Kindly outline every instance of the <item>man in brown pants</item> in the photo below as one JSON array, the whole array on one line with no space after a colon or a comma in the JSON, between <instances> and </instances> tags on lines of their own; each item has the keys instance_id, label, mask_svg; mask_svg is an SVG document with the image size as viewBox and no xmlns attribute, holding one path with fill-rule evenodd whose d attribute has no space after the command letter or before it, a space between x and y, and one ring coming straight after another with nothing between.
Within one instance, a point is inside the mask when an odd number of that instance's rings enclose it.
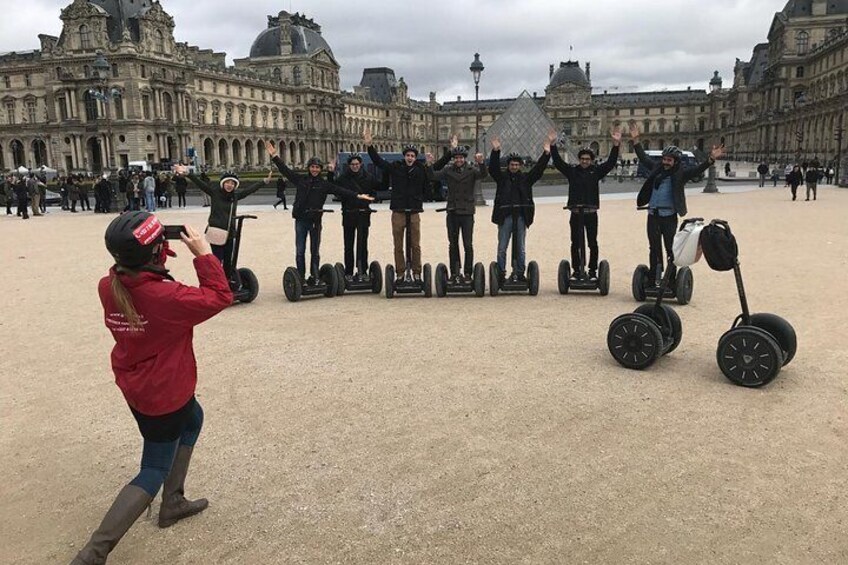
<instances>
[{"instance_id":1,"label":"man in brown pants","mask_svg":"<svg viewBox=\"0 0 848 565\"><path fill-rule=\"evenodd\" d=\"M420 283L422 267L420 243L420 213L423 209L423 194L427 183L433 181L430 169L417 160L419 150L411 145L403 147L403 161L390 163L381 158L372 144L371 130L365 129L363 137L369 156L374 164L389 175L391 190L392 229L393 233L395 265L398 281L403 280L406 269L404 238L407 214L410 220L410 241L413 279Z\"/></svg>"}]
</instances>

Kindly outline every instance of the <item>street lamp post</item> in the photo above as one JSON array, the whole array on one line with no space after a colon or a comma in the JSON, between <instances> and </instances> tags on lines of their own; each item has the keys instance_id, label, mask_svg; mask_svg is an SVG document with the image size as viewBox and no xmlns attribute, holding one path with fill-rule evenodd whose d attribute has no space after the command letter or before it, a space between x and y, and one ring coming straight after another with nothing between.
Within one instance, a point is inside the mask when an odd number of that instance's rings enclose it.
<instances>
[{"instance_id":1,"label":"street lamp post","mask_svg":"<svg viewBox=\"0 0 848 565\"><path fill-rule=\"evenodd\" d=\"M114 150L114 144L111 119L111 112L110 103L115 99L121 96L122 92L119 88L115 87L109 88L107 84L109 75L111 71L111 66L102 53L98 52L93 65L94 76L97 81L97 87L88 90L89 95L99 101L103 102L106 116L108 147L107 146L108 160L108 169L115 169Z\"/></svg>"},{"instance_id":2,"label":"street lamp post","mask_svg":"<svg viewBox=\"0 0 848 565\"><path fill-rule=\"evenodd\" d=\"M480 125L479 102L479 83L484 66L479 57L479 53L474 53L474 59L469 68L472 73L475 86L475 153L481 152L479 147L480 139ZM482 193L482 183L478 180L475 184L475 204L478 206L485 206L486 203Z\"/></svg>"},{"instance_id":3,"label":"street lamp post","mask_svg":"<svg viewBox=\"0 0 848 565\"><path fill-rule=\"evenodd\" d=\"M844 131L843 122L844 112L840 112L839 119L835 134L837 145L837 150L835 172L836 185L839 186L841 178L840 176L840 172L842 156L842 146Z\"/></svg>"}]
</instances>

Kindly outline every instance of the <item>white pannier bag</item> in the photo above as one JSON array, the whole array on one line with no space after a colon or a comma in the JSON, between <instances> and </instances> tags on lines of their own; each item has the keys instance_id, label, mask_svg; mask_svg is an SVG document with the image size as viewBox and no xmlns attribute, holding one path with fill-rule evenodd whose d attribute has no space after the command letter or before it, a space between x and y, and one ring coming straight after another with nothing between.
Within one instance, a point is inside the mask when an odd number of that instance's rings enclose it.
<instances>
[{"instance_id":1,"label":"white pannier bag","mask_svg":"<svg viewBox=\"0 0 848 565\"><path fill-rule=\"evenodd\" d=\"M704 228L704 221L699 218L685 221L683 225L674 238L672 249L674 257L674 264L678 267L690 266L696 263L701 257L701 249L699 243L701 230Z\"/></svg>"}]
</instances>

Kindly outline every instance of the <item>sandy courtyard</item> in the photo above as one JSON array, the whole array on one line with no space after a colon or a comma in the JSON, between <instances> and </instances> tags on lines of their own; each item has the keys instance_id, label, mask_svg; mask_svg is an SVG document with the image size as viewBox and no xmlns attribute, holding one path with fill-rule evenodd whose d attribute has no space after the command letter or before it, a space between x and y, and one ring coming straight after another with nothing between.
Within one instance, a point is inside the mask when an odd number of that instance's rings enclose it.
<instances>
[{"instance_id":1,"label":"sandy courtyard","mask_svg":"<svg viewBox=\"0 0 848 565\"><path fill-rule=\"evenodd\" d=\"M685 330L680 348L645 372L625 371L608 354L605 338L610 320L637 307L630 294L631 273L647 256L645 219L630 200L604 200L600 226L601 255L612 264L611 295L558 295L556 265L567 253L567 217L560 202L540 205L527 241L528 259L538 260L543 278L539 296L416 298L387 299L367 294L287 303L280 284L283 268L294 263L293 227L289 214L265 207L246 229L241 265L253 267L262 287L256 303L233 307L195 330L200 399L207 415L187 485L188 497L208 496L210 509L165 531L155 527L158 498L151 518L140 519L109 558L109 564L302 563L848 563L847 409L848 190L822 187L819 202L790 202L787 188L689 197L690 215L728 219L740 243L742 268L752 310L779 313L796 326L800 352L769 387L753 390L732 386L715 365L715 344L740 310L731 273L711 272L704 261L696 265L693 303L677 308ZM95 284L111 265L102 241L108 217L52 211L46 218L0 217L0 279L4 293L0 333L4 352L0 361L0 564L67 563L85 542L119 489L136 474L142 441L109 369L111 338L104 327ZM448 258L443 215L429 211L422 216L423 259L435 264ZM488 208L478 211L475 239L477 258L487 264L495 255L495 231ZM388 212L374 215L370 253L384 265L392 256ZM325 220L323 260L336 262L342 255L340 219L336 213ZM205 213L199 209L159 214L164 222L205 226ZM197 282L186 250L168 264L178 279Z\"/></svg>"}]
</instances>

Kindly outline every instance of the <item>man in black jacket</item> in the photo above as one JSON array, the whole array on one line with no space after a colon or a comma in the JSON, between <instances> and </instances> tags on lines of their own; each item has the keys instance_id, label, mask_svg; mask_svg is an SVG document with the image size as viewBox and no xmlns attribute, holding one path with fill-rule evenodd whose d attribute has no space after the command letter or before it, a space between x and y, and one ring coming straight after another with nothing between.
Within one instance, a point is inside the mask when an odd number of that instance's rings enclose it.
<instances>
[{"instance_id":1,"label":"man in black jacket","mask_svg":"<svg viewBox=\"0 0 848 565\"><path fill-rule=\"evenodd\" d=\"M473 248L473 238L474 216L476 210L474 192L475 185L487 176L483 155L479 153L475 155L475 165L467 164L468 148L458 145L457 137L453 135L451 152L444 152L443 157L433 165L432 177L436 180L445 180L447 184L447 202L446 221L449 243L449 258L451 277L461 282L463 275L468 281L472 277L474 253ZM460 231L462 235L464 254L464 269L461 270L459 247ZM428 163L432 161L432 154L427 154ZM452 164L444 168L452 157Z\"/></svg>"},{"instance_id":2,"label":"man in black jacket","mask_svg":"<svg viewBox=\"0 0 848 565\"><path fill-rule=\"evenodd\" d=\"M584 234L580 234L580 219L573 207L580 206L588 206L595 209L582 210L585 235L589 250L588 274L590 278L597 278L599 249L597 240L598 230L599 187L599 182L616 166L622 134L619 128L615 127L611 133L613 146L606 162L600 165L594 165L595 155L591 149L583 148L577 154L579 165L568 165L559 155L556 145L556 132L549 133L548 140L554 165L567 179L569 184L567 205L572 211L570 218L571 246L571 256L575 279L579 274L580 257L581 247L580 242Z\"/></svg>"},{"instance_id":3,"label":"man in black jacket","mask_svg":"<svg viewBox=\"0 0 848 565\"><path fill-rule=\"evenodd\" d=\"M391 219L393 236L395 265L398 281L402 281L406 268L404 241L407 213L410 219L410 239L412 268L414 280L420 283L422 266L420 243L420 213L423 209L423 194L428 183L432 181L431 170L417 160L418 152L416 146L408 145L403 148L403 161L390 163L381 158L372 144L372 135L369 129L365 129L363 137L370 158L375 165L389 175L391 187L391 198L390 207L392 211Z\"/></svg>"},{"instance_id":4,"label":"man in black jacket","mask_svg":"<svg viewBox=\"0 0 848 565\"><path fill-rule=\"evenodd\" d=\"M289 169L278 155L275 146L266 142L266 148L278 170L297 188L292 210L292 216L295 220L296 250L296 267L302 278L309 284L313 284L320 267L320 249L322 225L322 210L328 194L331 193L342 198L357 198L371 202L374 198L366 194L359 194L321 178L322 163L317 157L311 157L307 163L308 175L300 175ZM305 252L307 235L310 240L310 277L306 280Z\"/></svg>"},{"instance_id":5,"label":"man in black jacket","mask_svg":"<svg viewBox=\"0 0 848 565\"><path fill-rule=\"evenodd\" d=\"M344 237L344 252L345 274L348 277L367 273L368 265L368 237L371 220L370 207L367 201L356 199L342 199L342 222ZM358 154L352 154L347 160L347 168L342 174L335 178L334 182L358 194L366 194L375 198L379 184L373 177L366 172L362 166L362 157ZM333 169L331 164L328 179L333 180Z\"/></svg>"},{"instance_id":6,"label":"man in black jacket","mask_svg":"<svg viewBox=\"0 0 848 565\"><path fill-rule=\"evenodd\" d=\"M29 214L27 208L29 193L26 180L20 176L14 184L14 191L16 196L18 207L17 215L25 219L29 219Z\"/></svg>"},{"instance_id":7,"label":"man in black jacket","mask_svg":"<svg viewBox=\"0 0 848 565\"><path fill-rule=\"evenodd\" d=\"M527 281L524 274L526 261L525 246L526 231L532 225L535 211L531 186L541 178L550 159L550 144L546 141L543 145L543 152L534 167L527 173L521 172L522 158L512 152L507 158L507 171L502 173L500 166L501 141L496 135L491 139L492 147L488 168L490 175L497 185L495 200L492 213L492 222L498 225L498 242L497 259L501 274L505 274L506 260L506 253L512 234L514 217L516 222L517 239L514 243L517 259L512 265L512 280ZM516 205L520 208L510 208Z\"/></svg>"},{"instance_id":8,"label":"man in black jacket","mask_svg":"<svg viewBox=\"0 0 848 565\"><path fill-rule=\"evenodd\" d=\"M637 207L648 207L647 231L649 242L649 255L650 275L655 283L660 277L663 270L663 259L662 248L664 243L668 264L674 261L672 247L673 241L678 225L678 216L684 216L688 213L684 189L687 182L700 175L725 153L723 145L713 146L707 159L697 167L685 168L681 165L682 152L676 146L669 146L663 150L661 162L658 166L645 152L639 141L640 133L634 121L630 123L630 135L634 145L634 149L640 161L651 170L637 197Z\"/></svg>"},{"instance_id":9,"label":"man in black jacket","mask_svg":"<svg viewBox=\"0 0 848 565\"><path fill-rule=\"evenodd\" d=\"M764 187L765 181L767 176L769 172L769 165L764 161L759 164L757 171L759 175L760 182L758 187Z\"/></svg>"}]
</instances>

